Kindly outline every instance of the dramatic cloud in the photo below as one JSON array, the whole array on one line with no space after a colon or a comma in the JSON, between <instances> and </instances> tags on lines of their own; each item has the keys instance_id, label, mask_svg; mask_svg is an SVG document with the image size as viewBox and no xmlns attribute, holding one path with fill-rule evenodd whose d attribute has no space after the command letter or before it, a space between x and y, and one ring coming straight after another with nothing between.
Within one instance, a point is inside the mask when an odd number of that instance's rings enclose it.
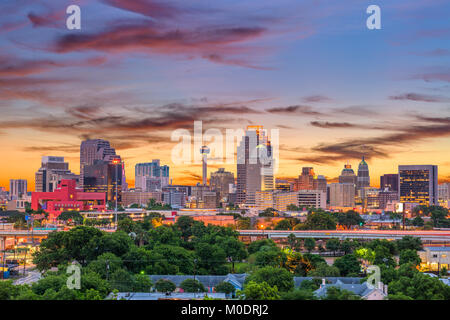
<instances>
[{"instance_id":1,"label":"dramatic cloud","mask_svg":"<svg viewBox=\"0 0 450 320\"><path fill-rule=\"evenodd\" d=\"M389 99L392 100L408 100L420 102L446 102L450 101L450 99L442 97L436 96L428 95L413 93L407 93L402 95L390 96Z\"/></svg>"},{"instance_id":2,"label":"dramatic cloud","mask_svg":"<svg viewBox=\"0 0 450 320\"><path fill-rule=\"evenodd\" d=\"M299 115L320 116L324 116L325 114L315 110L309 106L301 105L296 105L294 106L271 108L266 110L267 112L277 114L286 114Z\"/></svg>"},{"instance_id":3,"label":"dramatic cloud","mask_svg":"<svg viewBox=\"0 0 450 320\"><path fill-rule=\"evenodd\" d=\"M399 128L397 132L376 137L351 139L337 143L321 143L309 150L315 155L302 157L297 160L321 164L326 164L349 159L359 159L364 155L367 159L374 158L388 158L393 147L398 146L402 146L428 139L446 137L450 136L450 122L448 118L415 117L424 122L419 125L410 125Z\"/></svg>"},{"instance_id":4,"label":"dramatic cloud","mask_svg":"<svg viewBox=\"0 0 450 320\"><path fill-rule=\"evenodd\" d=\"M321 95L314 95L303 98L303 101L308 103L321 102L327 102L333 100L328 97Z\"/></svg>"},{"instance_id":5,"label":"dramatic cloud","mask_svg":"<svg viewBox=\"0 0 450 320\"><path fill-rule=\"evenodd\" d=\"M169 4L169 1L139 0L135 0L131 1L127 0L100 0L104 3L117 8L128 11L140 14L146 16L156 18L173 18L182 12L182 9L173 5Z\"/></svg>"}]
</instances>

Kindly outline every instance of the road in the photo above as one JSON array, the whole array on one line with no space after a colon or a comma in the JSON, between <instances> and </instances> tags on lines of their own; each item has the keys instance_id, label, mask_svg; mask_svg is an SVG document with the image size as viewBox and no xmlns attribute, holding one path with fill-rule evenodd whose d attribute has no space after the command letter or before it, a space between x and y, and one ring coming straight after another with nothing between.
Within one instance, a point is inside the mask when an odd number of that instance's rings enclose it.
<instances>
[{"instance_id":1,"label":"road","mask_svg":"<svg viewBox=\"0 0 450 320\"><path fill-rule=\"evenodd\" d=\"M13 283L14 285L31 284L38 281L41 277L41 273L39 271L33 270L26 270L26 276L18 279Z\"/></svg>"}]
</instances>

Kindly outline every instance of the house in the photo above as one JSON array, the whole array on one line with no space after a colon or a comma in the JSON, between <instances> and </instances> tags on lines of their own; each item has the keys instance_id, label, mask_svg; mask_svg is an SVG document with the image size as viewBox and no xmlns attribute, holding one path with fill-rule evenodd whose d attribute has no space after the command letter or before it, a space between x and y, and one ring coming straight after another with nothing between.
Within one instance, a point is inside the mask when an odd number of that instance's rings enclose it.
<instances>
[{"instance_id":1,"label":"house","mask_svg":"<svg viewBox=\"0 0 450 320\"><path fill-rule=\"evenodd\" d=\"M179 293L181 292L168 294L155 292L150 293L146 292L120 292L115 295L111 293L106 299L123 300L189 300L204 299L205 295L210 298L221 299L226 299L225 293L186 293L188 292Z\"/></svg>"},{"instance_id":2,"label":"house","mask_svg":"<svg viewBox=\"0 0 450 320\"><path fill-rule=\"evenodd\" d=\"M425 247L423 251L418 252L421 259L421 263L420 266L421 270L426 271L439 271L444 267L449 271L450 261L450 247L446 246L440 247L433 247Z\"/></svg>"},{"instance_id":3,"label":"house","mask_svg":"<svg viewBox=\"0 0 450 320\"><path fill-rule=\"evenodd\" d=\"M365 282L361 284L357 283L344 283L339 279L333 283L326 283L326 279L322 279L322 284L318 290L314 291L315 295L320 298L326 296L328 288L332 287L336 287L342 290L346 290L350 291L359 296L363 299L368 300L383 300L387 295L387 286L380 282L377 288Z\"/></svg>"},{"instance_id":4,"label":"house","mask_svg":"<svg viewBox=\"0 0 450 320\"><path fill-rule=\"evenodd\" d=\"M195 278L197 280L206 288L208 293L215 293L215 287L222 282L229 282L234 286L236 290L242 290L245 279L248 274L230 274L226 275L196 275ZM180 289L180 286L183 281L187 279L192 279L195 277L192 275L150 275L149 277L154 284L159 280L162 279L168 280L174 283L178 289L178 291L182 292L182 289Z\"/></svg>"}]
</instances>

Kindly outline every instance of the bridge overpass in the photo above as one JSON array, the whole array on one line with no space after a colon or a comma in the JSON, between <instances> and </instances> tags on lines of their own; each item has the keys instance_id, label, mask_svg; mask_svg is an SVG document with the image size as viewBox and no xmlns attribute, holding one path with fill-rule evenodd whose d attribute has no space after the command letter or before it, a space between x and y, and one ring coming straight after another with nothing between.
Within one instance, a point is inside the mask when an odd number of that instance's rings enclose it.
<instances>
[{"instance_id":1,"label":"bridge overpass","mask_svg":"<svg viewBox=\"0 0 450 320\"><path fill-rule=\"evenodd\" d=\"M240 236L245 237L263 237L275 239L286 238L291 234L293 234L298 238L309 238L322 239L337 238L341 240L348 239L355 239L368 240L379 239L396 240L408 235L409 236L418 237L423 241L450 242L450 231L435 230L431 231L411 231L389 230L298 230L294 231L288 230L239 230Z\"/></svg>"}]
</instances>

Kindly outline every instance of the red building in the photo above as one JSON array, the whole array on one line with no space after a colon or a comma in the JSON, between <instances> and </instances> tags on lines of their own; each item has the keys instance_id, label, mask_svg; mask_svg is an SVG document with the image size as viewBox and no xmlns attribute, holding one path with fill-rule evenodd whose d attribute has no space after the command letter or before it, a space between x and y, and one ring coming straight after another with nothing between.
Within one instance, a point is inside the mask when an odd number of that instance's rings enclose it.
<instances>
[{"instance_id":1,"label":"red building","mask_svg":"<svg viewBox=\"0 0 450 320\"><path fill-rule=\"evenodd\" d=\"M51 192L32 192L32 199L31 208L36 211L40 208L49 213L49 219L56 218L62 211L70 211L74 210L79 211L83 211L94 210L99 211L106 210L106 193L90 192L84 192L76 188L76 180L63 180L58 185L55 191Z\"/></svg>"}]
</instances>

